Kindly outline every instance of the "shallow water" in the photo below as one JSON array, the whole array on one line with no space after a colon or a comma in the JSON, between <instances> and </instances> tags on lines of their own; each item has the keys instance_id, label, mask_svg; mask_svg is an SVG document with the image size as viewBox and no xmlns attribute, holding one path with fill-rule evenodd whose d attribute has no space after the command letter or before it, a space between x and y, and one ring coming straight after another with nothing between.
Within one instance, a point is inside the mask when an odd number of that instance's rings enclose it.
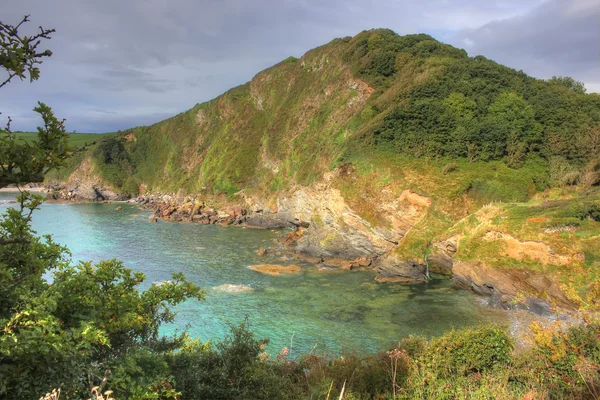
<instances>
[{"instance_id":1,"label":"shallow water","mask_svg":"<svg viewBox=\"0 0 600 400\"><path fill-rule=\"evenodd\" d=\"M256 255L255 250L262 247L276 247L275 240L284 233L271 231L186 223L148 222L149 213L129 204L122 204L123 210L115 211L116 205L99 203L61 204L45 204L34 214L33 226L39 234L52 234L55 240L71 249L74 260L97 260L115 258L122 260L127 267L144 272L147 277L146 286L154 282L168 280L173 272L182 272L193 282L207 290L206 301L189 301L178 307L179 313L175 323L165 327L165 334L187 327L190 334L203 340L218 340L228 333L230 323L238 324L247 316L256 335L270 338L269 352L275 353L283 346L293 347L293 354L313 350L320 353L337 353L343 349L373 352L384 349L410 334L433 336L448 330L503 319L502 314L481 305L481 300L470 293L453 289L450 280L437 279L427 284L403 285L374 283L374 273L365 271L335 272L318 271L314 266L300 264L303 268L302 273L286 276L268 276L249 270L248 266L274 260ZM249 286L251 291L231 292L221 286L230 284ZM15 196L0 192L0 213L8 206L7 201Z\"/></svg>"}]
</instances>

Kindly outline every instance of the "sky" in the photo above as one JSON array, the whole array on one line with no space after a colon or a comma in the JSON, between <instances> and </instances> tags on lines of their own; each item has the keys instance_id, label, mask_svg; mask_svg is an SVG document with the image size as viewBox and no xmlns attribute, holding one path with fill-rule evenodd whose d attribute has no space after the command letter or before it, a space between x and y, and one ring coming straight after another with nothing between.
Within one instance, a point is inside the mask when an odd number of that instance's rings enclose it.
<instances>
[{"instance_id":1,"label":"sky","mask_svg":"<svg viewBox=\"0 0 600 400\"><path fill-rule=\"evenodd\" d=\"M31 15L27 31L32 34L40 26L57 29L52 39L41 46L54 52L41 66L41 79L33 83L15 80L0 90L0 125L11 116L13 130L31 131L41 122L31 110L39 100L53 107L57 117L66 118L67 131L88 132L110 132L160 121L217 96L235 86L245 83L262 70L290 56L300 57L307 51L338 37L353 36L365 29L388 28L400 34L426 33L441 41L467 50L470 56L482 55L538 78L547 79L554 75L567 75L584 82L589 92L600 92L600 0L206 0L1 0L0 21L16 25L25 13Z\"/></svg>"}]
</instances>

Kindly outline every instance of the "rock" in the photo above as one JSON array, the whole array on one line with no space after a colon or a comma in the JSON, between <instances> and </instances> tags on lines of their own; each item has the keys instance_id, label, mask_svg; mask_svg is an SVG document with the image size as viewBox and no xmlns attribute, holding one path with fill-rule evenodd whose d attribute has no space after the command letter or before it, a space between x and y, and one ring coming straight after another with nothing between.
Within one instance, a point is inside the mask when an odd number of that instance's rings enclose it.
<instances>
[{"instance_id":1,"label":"rock","mask_svg":"<svg viewBox=\"0 0 600 400\"><path fill-rule=\"evenodd\" d=\"M317 266L317 271L322 272L339 272L342 271L338 268L327 266L321 264Z\"/></svg>"},{"instance_id":2,"label":"rock","mask_svg":"<svg viewBox=\"0 0 600 400\"><path fill-rule=\"evenodd\" d=\"M122 207L120 206L118 206L114 209L117 211L121 211L122 209Z\"/></svg>"},{"instance_id":3,"label":"rock","mask_svg":"<svg viewBox=\"0 0 600 400\"><path fill-rule=\"evenodd\" d=\"M217 213L213 208L205 207L207 208L203 208L201 211L203 215L212 216L216 216L217 214Z\"/></svg>"},{"instance_id":4,"label":"rock","mask_svg":"<svg viewBox=\"0 0 600 400\"><path fill-rule=\"evenodd\" d=\"M280 229L293 227L294 225L281 216L277 214L270 214L266 215L262 214L254 214L246 217L245 223L249 227L264 229Z\"/></svg>"},{"instance_id":5,"label":"rock","mask_svg":"<svg viewBox=\"0 0 600 400\"><path fill-rule=\"evenodd\" d=\"M149 222L152 223L156 223L158 220L158 218L154 216L152 216L149 218Z\"/></svg>"},{"instance_id":6,"label":"rock","mask_svg":"<svg viewBox=\"0 0 600 400\"><path fill-rule=\"evenodd\" d=\"M224 284L214 288L215 290L230 293L240 293L253 291L254 290L250 287L244 285L228 284Z\"/></svg>"},{"instance_id":7,"label":"rock","mask_svg":"<svg viewBox=\"0 0 600 400\"><path fill-rule=\"evenodd\" d=\"M525 299L525 305L527 308L527 310L541 316L545 317L549 317L553 315L551 308L551 305L547 302L538 298L529 297Z\"/></svg>"},{"instance_id":8,"label":"rock","mask_svg":"<svg viewBox=\"0 0 600 400\"><path fill-rule=\"evenodd\" d=\"M257 272L269 275L276 276L282 274L289 274L296 273L301 271L300 267L296 265L288 265L266 264L262 264L258 265L249 266L248 268Z\"/></svg>"},{"instance_id":9,"label":"rock","mask_svg":"<svg viewBox=\"0 0 600 400\"><path fill-rule=\"evenodd\" d=\"M334 258L332 259L325 259L324 262L325 265L330 267L334 267L346 270L349 270L353 268L353 264L351 260Z\"/></svg>"},{"instance_id":10,"label":"rock","mask_svg":"<svg viewBox=\"0 0 600 400\"><path fill-rule=\"evenodd\" d=\"M459 287L472 290L481 295L492 297L492 302L505 308L513 308L513 301L524 295L535 300L526 301L525 306L535 312L545 312L546 306L538 301L540 297L547 298L550 302L568 310L577 308L561 289L560 284L539 272L528 270L491 268L482 262L467 262L455 261L453 268L454 283Z\"/></svg>"},{"instance_id":11,"label":"rock","mask_svg":"<svg viewBox=\"0 0 600 400\"><path fill-rule=\"evenodd\" d=\"M256 249L256 253L260 256L263 256L267 254L270 251L266 248L261 248L257 250Z\"/></svg>"},{"instance_id":12,"label":"rock","mask_svg":"<svg viewBox=\"0 0 600 400\"><path fill-rule=\"evenodd\" d=\"M311 264L318 264L323 262L323 259L321 258L313 257L299 253L296 253L293 257L299 260L304 261Z\"/></svg>"},{"instance_id":13,"label":"rock","mask_svg":"<svg viewBox=\"0 0 600 400\"><path fill-rule=\"evenodd\" d=\"M372 262L372 259L365 257L360 257L352 261L354 264L359 267L367 267L371 266Z\"/></svg>"},{"instance_id":14,"label":"rock","mask_svg":"<svg viewBox=\"0 0 600 400\"><path fill-rule=\"evenodd\" d=\"M298 187L278 198L277 205L278 212L289 214L289 220L300 226L310 224L305 234L298 241L296 251L314 257L354 259L360 257L371 258L383 256L391 251L408 230L421 219L431 204L431 199L409 190L400 193L396 190L386 188L376 194L365 198L366 203L362 209L356 209L360 206L350 205L333 182L339 183L340 179L349 184L353 184L354 170L345 165L325 174L323 180L306 187ZM363 216L367 211L378 215L382 219L375 223L365 220Z\"/></svg>"},{"instance_id":15,"label":"rock","mask_svg":"<svg viewBox=\"0 0 600 400\"><path fill-rule=\"evenodd\" d=\"M452 270L454 262L453 258L446 254L440 253L435 253L428 257L429 269L431 273L433 273L450 276L452 275Z\"/></svg>"},{"instance_id":16,"label":"rock","mask_svg":"<svg viewBox=\"0 0 600 400\"><path fill-rule=\"evenodd\" d=\"M291 245L295 245L298 241L303 236L306 231L304 228L300 227L288 233L287 233L281 243L287 246Z\"/></svg>"},{"instance_id":17,"label":"rock","mask_svg":"<svg viewBox=\"0 0 600 400\"><path fill-rule=\"evenodd\" d=\"M395 282L399 283L420 282L425 281L425 266L416 262L403 260L397 260L391 256L377 262L376 268L378 275L376 279L377 282Z\"/></svg>"}]
</instances>

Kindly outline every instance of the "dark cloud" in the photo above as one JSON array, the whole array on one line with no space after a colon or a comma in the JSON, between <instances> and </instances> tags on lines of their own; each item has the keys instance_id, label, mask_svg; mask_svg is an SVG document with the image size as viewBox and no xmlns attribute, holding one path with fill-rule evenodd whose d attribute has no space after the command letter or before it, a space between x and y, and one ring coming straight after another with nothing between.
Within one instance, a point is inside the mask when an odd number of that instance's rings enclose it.
<instances>
[{"instance_id":1,"label":"dark cloud","mask_svg":"<svg viewBox=\"0 0 600 400\"><path fill-rule=\"evenodd\" d=\"M600 91L600 0L553 0L536 7L526 14L508 19L490 22L476 29L463 30L457 34L454 44L466 48L471 55L482 54L499 62L541 78L548 78L554 75L568 75L585 82L590 90Z\"/></svg>"},{"instance_id":2,"label":"dark cloud","mask_svg":"<svg viewBox=\"0 0 600 400\"><path fill-rule=\"evenodd\" d=\"M521 26L537 21L537 29L553 36L553 29L539 20L540 10L552 9L558 23L572 24L571 8L540 0L514 0L492 1L464 0L329 0L106 0L99 1L68 0L2 0L2 21L16 21L24 14L31 14L31 29L41 25L58 29L55 37L46 44L55 54L42 65L42 78L33 84L17 82L0 90L0 111L12 117L21 129L32 129L36 120L30 110L38 99L52 105L57 114L67 118L69 130L101 132L152 123L214 97L250 79L258 72L291 55L300 56L308 50L338 37L353 35L365 29L388 27L401 34L427 32L444 41L450 41L461 46L471 42L470 51L479 52L531 73L541 60L560 67L553 73L582 72L578 79L597 79L577 50L571 47L570 62L561 60L567 54L556 50L558 41L543 41L543 34L535 34L535 28ZM527 31L532 43L528 48L514 42L518 29ZM568 39L587 32L575 26ZM487 35L480 29L487 29L498 33Z\"/></svg>"}]
</instances>

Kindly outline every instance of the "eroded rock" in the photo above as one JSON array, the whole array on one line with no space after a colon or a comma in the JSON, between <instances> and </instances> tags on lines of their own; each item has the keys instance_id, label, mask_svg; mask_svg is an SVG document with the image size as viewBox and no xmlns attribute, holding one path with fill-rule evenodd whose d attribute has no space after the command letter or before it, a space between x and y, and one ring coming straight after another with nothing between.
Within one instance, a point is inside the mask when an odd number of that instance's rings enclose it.
<instances>
[{"instance_id":1,"label":"eroded rock","mask_svg":"<svg viewBox=\"0 0 600 400\"><path fill-rule=\"evenodd\" d=\"M378 282L394 282L399 283L424 282L426 269L424 265L412 261L402 260L398 260L393 257L388 257L377 262L375 266L378 273L376 280Z\"/></svg>"},{"instance_id":2,"label":"eroded rock","mask_svg":"<svg viewBox=\"0 0 600 400\"><path fill-rule=\"evenodd\" d=\"M297 273L301 271L300 267L296 265L289 265L267 264L261 264L257 265L249 266L248 268L257 272L269 275L276 276L282 274L290 274Z\"/></svg>"}]
</instances>

